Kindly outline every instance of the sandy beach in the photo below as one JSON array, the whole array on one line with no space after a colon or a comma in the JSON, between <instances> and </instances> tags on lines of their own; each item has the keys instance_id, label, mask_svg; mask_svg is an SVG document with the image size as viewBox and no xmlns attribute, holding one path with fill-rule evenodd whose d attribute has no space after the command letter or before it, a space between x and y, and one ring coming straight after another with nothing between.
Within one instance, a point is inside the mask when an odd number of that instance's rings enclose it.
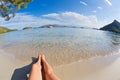
<instances>
[{"instance_id":1,"label":"sandy beach","mask_svg":"<svg viewBox=\"0 0 120 80\"><path fill-rule=\"evenodd\" d=\"M53 68L55 72L60 78L62 80L120 80L120 75L119 77L120 72L120 68L119 70L120 64L120 55L118 54L116 55L111 55L111 56L95 58L96 59L85 60L81 61L68 64L64 65L60 65L55 67L53 65ZM1 65L0 72L1 70L0 76L1 80L24 80L28 77L25 75L29 74L29 71L31 66L30 63L32 62L21 62L14 59L16 58L11 58L5 55L1 54L0 55L0 61Z\"/></svg>"},{"instance_id":2,"label":"sandy beach","mask_svg":"<svg viewBox=\"0 0 120 80\"><path fill-rule=\"evenodd\" d=\"M62 80L120 80L120 75L119 77L120 72L120 68L119 70L120 64L120 56L118 55L112 55L114 56L103 57L90 60L87 60L85 61L72 63L67 65L56 68L55 69L56 72L61 79Z\"/></svg>"}]
</instances>

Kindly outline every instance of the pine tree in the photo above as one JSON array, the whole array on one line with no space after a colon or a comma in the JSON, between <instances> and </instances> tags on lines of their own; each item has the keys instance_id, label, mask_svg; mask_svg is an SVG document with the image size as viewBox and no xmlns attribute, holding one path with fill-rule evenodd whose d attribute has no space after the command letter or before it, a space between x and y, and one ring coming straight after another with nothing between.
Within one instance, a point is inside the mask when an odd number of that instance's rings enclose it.
<instances>
[{"instance_id":1,"label":"pine tree","mask_svg":"<svg viewBox=\"0 0 120 80\"><path fill-rule=\"evenodd\" d=\"M22 8L26 8L28 3L32 1L33 0L0 0L0 15L4 18L6 19L4 20L9 20L13 17L15 16L16 11L20 10Z\"/></svg>"}]
</instances>

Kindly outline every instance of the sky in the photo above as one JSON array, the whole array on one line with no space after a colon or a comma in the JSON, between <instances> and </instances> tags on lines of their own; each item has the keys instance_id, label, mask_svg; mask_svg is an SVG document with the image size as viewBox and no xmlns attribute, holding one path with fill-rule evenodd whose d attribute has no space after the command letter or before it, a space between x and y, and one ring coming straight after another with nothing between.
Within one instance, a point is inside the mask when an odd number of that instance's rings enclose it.
<instances>
[{"instance_id":1,"label":"sky","mask_svg":"<svg viewBox=\"0 0 120 80\"><path fill-rule=\"evenodd\" d=\"M69 25L80 27L88 27L99 28L104 26L105 25L110 23L115 19L119 21L120 21L120 4L119 6L120 0L34 0L28 4L27 8L23 9L22 9L18 11L17 12L15 17L8 21L6 21L2 18L0 18L0 25L13 29L21 29L25 27L38 27L43 25L52 24Z\"/></svg>"}]
</instances>

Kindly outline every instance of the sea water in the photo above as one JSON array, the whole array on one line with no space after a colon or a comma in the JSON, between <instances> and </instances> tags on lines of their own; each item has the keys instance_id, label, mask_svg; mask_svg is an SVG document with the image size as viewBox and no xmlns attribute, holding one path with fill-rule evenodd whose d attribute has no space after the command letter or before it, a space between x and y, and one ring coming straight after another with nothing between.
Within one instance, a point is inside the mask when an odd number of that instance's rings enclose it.
<instances>
[{"instance_id":1,"label":"sea water","mask_svg":"<svg viewBox=\"0 0 120 80\"><path fill-rule=\"evenodd\" d=\"M81 60L86 60L91 58L108 56L111 55L117 54L119 53L120 45L120 34L107 31L104 31L92 29L71 28L35 28L37 29L25 30L21 30L7 33L3 34L0 34L0 50L1 50L10 55L12 55L17 59L21 61L30 61L31 59L31 57L37 57L39 53L44 53L49 63L53 65L58 65L65 64Z\"/></svg>"}]
</instances>

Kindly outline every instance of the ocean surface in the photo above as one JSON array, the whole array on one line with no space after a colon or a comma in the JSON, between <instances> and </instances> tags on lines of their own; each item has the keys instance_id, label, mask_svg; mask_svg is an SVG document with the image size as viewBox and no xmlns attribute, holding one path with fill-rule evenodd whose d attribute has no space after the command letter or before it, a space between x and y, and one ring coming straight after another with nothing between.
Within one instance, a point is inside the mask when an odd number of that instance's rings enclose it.
<instances>
[{"instance_id":1,"label":"ocean surface","mask_svg":"<svg viewBox=\"0 0 120 80\"><path fill-rule=\"evenodd\" d=\"M36 29L26 30L21 30L7 33L3 34L0 34L0 54L5 54L15 58L18 60L23 61L30 61L31 59L31 57L37 57L39 53L44 53L49 63L55 66L59 65L66 64L78 61L92 59L92 58L101 57L112 55L114 55L120 53L120 34L115 33L107 31L96 30L92 29L71 28L70 28L40 28Z\"/></svg>"}]
</instances>

